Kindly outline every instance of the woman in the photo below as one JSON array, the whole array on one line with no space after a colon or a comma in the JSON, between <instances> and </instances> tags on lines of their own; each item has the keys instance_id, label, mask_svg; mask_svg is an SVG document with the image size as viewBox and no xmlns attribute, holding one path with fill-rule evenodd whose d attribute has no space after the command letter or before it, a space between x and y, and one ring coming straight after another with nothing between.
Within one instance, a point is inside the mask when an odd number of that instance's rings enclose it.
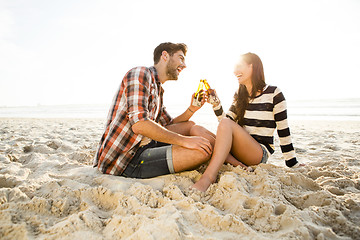
<instances>
[{"instance_id":1,"label":"woman","mask_svg":"<svg viewBox=\"0 0 360 240\"><path fill-rule=\"evenodd\" d=\"M234 101L226 117L222 109L220 102L213 103L213 109L220 121L217 130L216 140L214 150L209 165L199 181L194 184L193 188L204 191L214 182L220 169L224 162L232 163L234 166L246 164L246 166L266 163L269 156L274 152L273 141L275 128L277 128L281 148L285 162L288 167L293 167L298 164L293 146L287 121L287 112L285 99L281 91L275 86L270 86L265 83L264 72L262 63L260 59L256 54L250 53L245 53L235 67L234 73L239 82L239 88L234 97Z\"/></svg>"}]
</instances>

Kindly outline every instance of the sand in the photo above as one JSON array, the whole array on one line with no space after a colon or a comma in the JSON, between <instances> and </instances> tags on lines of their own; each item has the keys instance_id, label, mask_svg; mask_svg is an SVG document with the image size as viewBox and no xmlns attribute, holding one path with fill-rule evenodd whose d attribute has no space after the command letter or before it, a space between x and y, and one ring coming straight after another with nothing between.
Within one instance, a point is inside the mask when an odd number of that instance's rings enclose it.
<instances>
[{"instance_id":1,"label":"sand","mask_svg":"<svg viewBox=\"0 0 360 240\"><path fill-rule=\"evenodd\" d=\"M189 190L190 186L199 178L205 166L201 167L197 170L145 180L139 180L101 174L91 166L93 157L104 126L104 120L96 119L0 119L0 239L192 239L360 239L360 122L320 121L322 122L296 121L291 122L291 128L298 159L308 165L300 169L285 168L279 147L268 163L256 166L254 172L247 172L238 167L224 165L216 182L203 194Z\"/></svg>"}]
</instances>

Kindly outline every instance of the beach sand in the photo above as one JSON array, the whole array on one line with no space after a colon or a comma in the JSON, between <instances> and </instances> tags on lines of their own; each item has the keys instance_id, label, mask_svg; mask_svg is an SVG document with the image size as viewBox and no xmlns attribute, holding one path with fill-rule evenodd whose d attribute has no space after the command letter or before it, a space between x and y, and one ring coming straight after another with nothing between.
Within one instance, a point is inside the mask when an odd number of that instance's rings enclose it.
<instances>
[{"instance_id":1,"label":"beach sand","mask_svg":"<svg viewBox=\"0 0 360 240\"><path fill-rule=\"evenodd\" d=\"M93 158L104 127L104 120L96 119L0 119L0 239L149 239L360 239L360 122L318 121L313 122L297 120L290 122L294 145L296 149L298 159L308 165L302 168L292 169L285 167L277 142L276 152L267 163L255 166L255 172L247 172L238 167L224 165L216 182L203 195L188 189L199 178L205 167L192 171L145 180L130 179L102 174L92 167Z\"/></svg>"}]
</instances>

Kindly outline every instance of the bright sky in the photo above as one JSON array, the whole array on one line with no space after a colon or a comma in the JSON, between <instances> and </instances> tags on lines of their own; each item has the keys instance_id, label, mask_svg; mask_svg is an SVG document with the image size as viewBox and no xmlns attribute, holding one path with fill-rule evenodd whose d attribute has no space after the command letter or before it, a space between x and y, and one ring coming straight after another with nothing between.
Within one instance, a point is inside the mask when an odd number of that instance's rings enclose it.
<instances>
[{"instance_id":1,"label":"bright sky","mask_svg":"<svg viewBox=\"0 0 360 240\"><path fill-rule=\"evenodd\" d=\"M231 102L233 94L237 88L237 82L232 72L239 55L250 51L258 54L263 61L267 83L279 86L288 100L306 99L349 98L359 97L360 79L359 73L360 65L360 0L282 0L274 1L262 0L248 1L236 0L232 1L190 0L175 1L165 0L63 0L59 1L39 0L0 0L0 106L71 104L110 104L123 76L130 68L141 65L152 66L153 49L161 42L183 42L188 45L187 68L181 73L178 81L165 83L165 104L185 105L189 103L191 94L195 91L201 78L207 78L212 88L216 89L221 100L227 103Z\"/></svg>"}]
</instances>

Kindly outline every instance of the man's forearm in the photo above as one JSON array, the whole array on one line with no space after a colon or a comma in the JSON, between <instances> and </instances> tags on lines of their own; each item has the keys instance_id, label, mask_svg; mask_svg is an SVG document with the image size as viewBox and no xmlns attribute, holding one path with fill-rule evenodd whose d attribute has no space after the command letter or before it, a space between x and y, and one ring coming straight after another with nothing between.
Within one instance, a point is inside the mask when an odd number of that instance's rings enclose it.
<instances>
[{"instance_id":1,"label":"man's forearm","mask_svg":"<svg viewBox=\"0 0 360 240\"><path fill-rule=\"evenodd\" d=\"M195 111L190 109L189 107L188 109L186 109L184 113L183 113L177 117L173 119L172 123L176 123L185 122L189 120L191 118Z\"/></svg>"},{"instance_id":2,"label":"man's forearm","mask_svg":"<svg viewBox=\"0 0 360 240\"><path fill-rule=\"evenodd\" d=\"M198 150L203 152L206 154L212 154L212 148L211 144L209 140L203 137L199 136L185 136L169 130L157 123L152 120L146 120L144 121L140 121L136 123L131 127L135 134L140 134L154 140L174 145L178 145L186 148Z\"/></svg>"},{"instance_id":3,"label":"man's forearm","mask_svg":"<svg viewBox=\"0 0 360 240\"><path fill-rule=\"evenodd\" d=\"M136 123L132 126L132 129L136 134L140 134L147 137L157 141L172 144L179 145L181 146L184 139L184 136L181 135L177 133L170 131L152 120L147 120L143 121L140 121Z\"/></svg>"}]
</instances>

